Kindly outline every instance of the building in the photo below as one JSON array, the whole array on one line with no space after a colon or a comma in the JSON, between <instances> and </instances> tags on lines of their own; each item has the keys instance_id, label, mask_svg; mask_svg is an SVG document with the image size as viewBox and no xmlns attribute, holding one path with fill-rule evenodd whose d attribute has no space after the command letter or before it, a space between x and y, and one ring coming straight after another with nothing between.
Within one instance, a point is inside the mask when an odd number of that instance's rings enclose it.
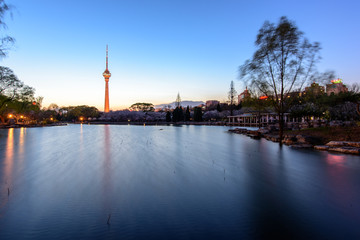
<instances>
[{"instance_id":1,"label":"building","mask_svg":"<svg viewBox=\"0 0 360 240\"><path fill-rule=\"evenodd\" d=\"M104 112L107 113L109 112L109 90L108 85L109 79L111 76L111 74L108 69L108 46L106 46L106 69L103 73L103 74L105 81L105 97Z\"/></svg>"},{"instance_id":2,"label":"building","mask_svg":"<svg viewBox=\"0 0 360 240\"><path fill-rule=\"evenodd\" d=\"M238 104L239 104L245 100L246 98L250 97L250 94L247 88L246 86L246 88L242 93L238 95Z\"/></svg>"},{"instance_id":3,"label":"building","mask_svg":"<svg viewBox=\"0 0 360 240\"><path fill-rule=\"evenodd\" d=\"M305 87L305 93L310 93L314 95L321 95L325 93L325 87L323 86L321 86L317 83L313 82L309 87Z\"/></svg>"},{"instance_id":4,"label":"building","mask_svg":"<svg viewBox=\"0 0 360 240\"><path fill-rule=\"evenodd\" d=\"M205 104L206 106L206 108L214 107L215 105L215 107L219 104L221 103L217 100L207 100Z\"/></svg>"},{"instance_id":5,"label":"building","mask_svg":"<svg viewBox=\"0 0 360 240\"><path fill-rule=\"evenodd\" d=\"M341 92L348 92L348 88L342 83L342 79L334 79L336 80L331 80L331 84L327 84L326 87L326 94L328 95L335 94L335 95L340 93Z\"/></svg>"}]
</instances>

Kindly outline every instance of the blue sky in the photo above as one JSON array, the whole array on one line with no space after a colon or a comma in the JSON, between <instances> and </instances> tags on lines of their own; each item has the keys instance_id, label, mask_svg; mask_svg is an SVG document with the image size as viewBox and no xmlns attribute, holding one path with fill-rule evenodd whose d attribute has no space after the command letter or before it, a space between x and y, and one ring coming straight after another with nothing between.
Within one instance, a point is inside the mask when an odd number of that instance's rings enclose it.
<instances>
[{"instance_id":1,"label":"blue sky","mask_svg":"<svg viewBox=\"0 0 360 240\"><path fill-rule=\"evenodd\" d=\"M85 104L95 106L103 111L104 95L104 81L102 74L105 68L105 47L109 44L109 69L112 74L110 81L110 108L114 110L125 108L136 102L165 103L175 101L178 91L183 100L203 100L216 99L222 101L226 101L230 83L234 79L237 92L243 91L244 87L237 77L238 66L251 57L254 51L254 40L259 29L266 19L276 23L281 16L285 16L294 21L309 40L320 42L322 47L322 60L318 67L319 71L334 70L348 85L359 81L360 70L358 63L360 52L360 44L359 18L360 1L290 1L180 0L105 0L101 1L81 0L28 0L8 0L14 7L12 20L9 16L6 20L8 27L6 33L14 37L16 42L8 57L2 60L1 65L12 68L21 80L36 89L36 95L44 97L43 106L55 103L61 106Z\"/></svg>"}]
</instances>

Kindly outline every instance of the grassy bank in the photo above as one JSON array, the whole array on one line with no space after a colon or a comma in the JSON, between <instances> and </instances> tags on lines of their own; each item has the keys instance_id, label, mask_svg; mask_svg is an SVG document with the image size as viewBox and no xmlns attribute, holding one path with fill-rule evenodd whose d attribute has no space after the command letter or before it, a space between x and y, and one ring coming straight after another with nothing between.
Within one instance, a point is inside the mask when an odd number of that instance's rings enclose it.
<instances>
[{"instance_id":1,"label":"grassy bank","mask_svg":"<svg viewBox=\"0 0 360 240\"><path fill-rule=\"evenodd\" d=\"M296 135L299 134L317 137L321 138L324 144L329 142L332 141L353 141L360 142L360 126L355 126L357 127L329 127L313 128L298 130L285 131L285 134L292 134Z\"/></svg>"}]
</instances>

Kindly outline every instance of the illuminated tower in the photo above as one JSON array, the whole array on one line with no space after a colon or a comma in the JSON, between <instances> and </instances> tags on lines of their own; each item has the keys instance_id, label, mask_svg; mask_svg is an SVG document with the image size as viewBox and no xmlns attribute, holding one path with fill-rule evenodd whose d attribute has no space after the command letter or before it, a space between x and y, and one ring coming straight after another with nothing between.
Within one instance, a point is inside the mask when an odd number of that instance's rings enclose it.
<instances>
[{"instance_id":1,"label":"illuminated tower","mask_svg":"<svg viewBox=\"0 0 360 240\"><path fill-rule=\"evenodd\" d=\"M109 79L111 76L111 74L108 69L108 46L106 46L106 69L103 74L103 75L105 79L105 102L104 111L105 113L109 112L109 92L108 85Z\"/></svg>"}]
</instances>

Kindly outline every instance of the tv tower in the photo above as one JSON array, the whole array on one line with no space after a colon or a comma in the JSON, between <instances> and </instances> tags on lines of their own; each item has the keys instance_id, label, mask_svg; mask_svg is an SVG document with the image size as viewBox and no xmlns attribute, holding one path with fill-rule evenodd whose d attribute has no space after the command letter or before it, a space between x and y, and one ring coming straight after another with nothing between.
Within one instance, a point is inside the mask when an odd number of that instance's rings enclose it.
<instances>
[{"instance_id":1,"label":"tv tower","mask_svg":"<svg viewBox=\"0 0 360 240\"><path fill-rule=\"evenodd\" d=\"M105 79L105 102L104 111L105 113L109 112L109 92L108 85L109 79L111 76L111 74L109 70L108 69L108 45L106 45L106 69L103 73L103 75Z\"/></svg>"}]
</instances>

